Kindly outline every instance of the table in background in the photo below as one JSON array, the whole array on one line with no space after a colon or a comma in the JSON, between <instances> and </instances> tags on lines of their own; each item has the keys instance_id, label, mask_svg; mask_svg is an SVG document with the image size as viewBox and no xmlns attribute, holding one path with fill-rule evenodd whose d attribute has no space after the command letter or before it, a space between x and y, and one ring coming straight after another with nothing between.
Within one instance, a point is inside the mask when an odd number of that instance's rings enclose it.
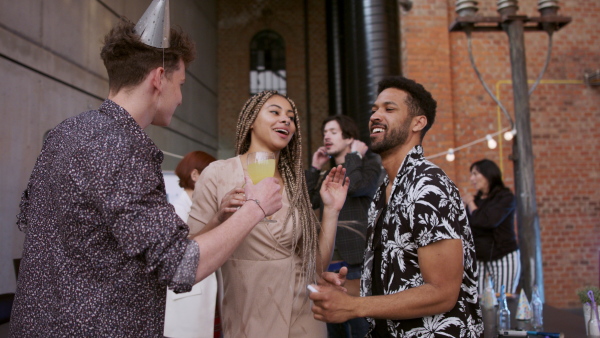
<instances>
[{"instance_id":1,"label":"table in background","mask_svg":"<svg viewBox=\"0 0 600 338\"><path fill-rule=\"evenodd\" d=\"M585 324L586 325L582 312L581 315L576 313L544 304L543 313L543 319L544 323L543 330L545 332L564 333L564 338L586 338ZM518 323L515 318L517 310L518 298L513 299L509 298L507 303L511 312L511 328L516 329Z\"/></svg>"}]
</instances>

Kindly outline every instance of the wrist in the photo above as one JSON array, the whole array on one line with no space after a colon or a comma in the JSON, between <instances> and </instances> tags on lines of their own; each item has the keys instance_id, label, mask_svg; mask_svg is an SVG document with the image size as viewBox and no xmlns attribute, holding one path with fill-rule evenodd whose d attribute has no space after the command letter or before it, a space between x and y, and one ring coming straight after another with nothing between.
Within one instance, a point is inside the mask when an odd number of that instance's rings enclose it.
<instances>
[{"instance_id":1,"label":"wrist","mask_svg":"<svg viewBox=\"0 0 600 338\"><path fill-rule=\"evenodd\" d=\"M354 154L357 155L361 160L363 156L359 151L355 150L356 151L352 151L351 154Z\"/></svg>"},{"instance_id":2,"label":"wrist","mask_svg":"<svg viewBox=\"0 0 600 338\"><path fill-rule=\"evenodd\" d=\"M323 207L323 216L333 216L337 218L338 217L341 210L342 209L337 209L331 206L325 205Z\"/></svg>"},{"instance_id":3,"label":"wrist","mask_svg":"<svg viewBox=\"0 0 600 338\"><path fill-rule=\"evenodd\" d=\"M367 298L358 296L359 297L352 296L350 295L351 299L353 312L353 316L357 318L362 317L366 317L367 315L365 309L366 308L363 304L359 304Z\"/></svg>"},{"instance_id":4,"label":"wrist","mask_svg":"<svg viewBox=\"0 0 600 338\"><path fill-rule=\"evenodd\" d=\"M246 201L251 201L255 202L255 204L259 207L263 214L263 217L267 217L266 213L264 209L261 205L259 200L254 198L248 198L250 199L246 199Z\"/></svg>"},{"instance_id":5,"label":"wrist","mask_svg":"<svg viewBox=\"0 0 600 338\"><path fill-rule=\"evenodd\" d=\"M264 210L260 204L255 202L256 199L247 199L245 203L243 205L234 215L236 214L243 209L247 209L247 212L252 213L249 216L255 219L254 223L258 222L266 217ZM242 217L246 218L246 215Z\"/></svg>"}]
</instances>

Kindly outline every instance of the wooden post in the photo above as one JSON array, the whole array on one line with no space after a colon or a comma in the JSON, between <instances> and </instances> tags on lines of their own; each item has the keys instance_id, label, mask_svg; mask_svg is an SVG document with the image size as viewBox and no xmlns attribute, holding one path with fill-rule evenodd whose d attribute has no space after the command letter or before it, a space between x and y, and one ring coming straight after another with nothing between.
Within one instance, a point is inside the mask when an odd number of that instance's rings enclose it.
<instances>
[{"instance_id":1,"label":"wooden post","mask_svg":"<svg viewBox=\"0 0 600 338\"><path fill-rule=\"evenodd\" d=\"M521 285L527 295L532 295L533 287L537 286L540 297L544 303L544 290L539 221L537 210L534 173L528 85L524 39L524 17L513 15L507 15L504 20L503 27L509 37L514 102L515 120L517 133L513 145L513 152L518 233L521 255L522 272L521 277Z\"/></svg>"},{"instance_id":2,"label":"wooden post","mask_svg":"<svg viewBox=\"0 0 600 338\"><path fill-rule=\"evenodd\" d=\"M515 189L517 208L517 217L522 270L520 284L527 294L531 296L534 285L538 287L539 294L544 303L544 291L539 218L537 212L530 117L528 85L524 39L524 31L538 31L555 32L571 22L571 17L557 16L558 6L551 6L539 11L543 14L539 17L516 16L519 1L509 0L498 1L498 5L500 16L491 17L475 15L476 5L471 5L464 7L449 28L450 32L461 31L479 32L504 31L508 34L509 41L514 100L516 136L513 140L513 150ZM471 12L465 13L468 8Z\"/></svg>"}]
</instances>

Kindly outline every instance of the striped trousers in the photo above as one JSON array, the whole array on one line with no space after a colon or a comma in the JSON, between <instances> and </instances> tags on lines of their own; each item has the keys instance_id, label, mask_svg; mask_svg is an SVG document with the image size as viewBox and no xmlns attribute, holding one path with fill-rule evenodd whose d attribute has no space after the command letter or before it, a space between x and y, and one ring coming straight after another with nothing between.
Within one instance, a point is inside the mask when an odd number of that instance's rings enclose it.
<instances>
[{"instance_id":1,"label":"striped trousers","mask_svg":"<svg viewBox=\"0 0 600 338\"><path fill-rule=\"evenodd\" d=\"M495 293L499 293L501 289L501 285L505 285L507 293L515 294L516 292L521 272L520 255L520 251L516 250L504 256L497 260L487 262L479 261L477 262L479 275L478 290L479 294L482 295L485 287L486 275L490 274L494 283L494 289Z\"/></svg>"}]
</instances>

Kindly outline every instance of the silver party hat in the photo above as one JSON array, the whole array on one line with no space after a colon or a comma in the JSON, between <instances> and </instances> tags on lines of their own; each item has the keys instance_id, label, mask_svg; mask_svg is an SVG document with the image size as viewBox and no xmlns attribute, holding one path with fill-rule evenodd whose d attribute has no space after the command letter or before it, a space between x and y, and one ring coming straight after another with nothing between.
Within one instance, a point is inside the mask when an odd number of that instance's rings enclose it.
<instances>
[{"instance_id":1,"label":"silver party hat","mask_svg":"<svg viewBox=\"0 0 600 338\"><path fill-rule=\"evenodd\" d=\"M135 26L134 31L139 34L142 42L147 45L158 48L169 48L170 34L170 25L169 0L153 0L151 4Z\"/></svg>"}]
</instances>

